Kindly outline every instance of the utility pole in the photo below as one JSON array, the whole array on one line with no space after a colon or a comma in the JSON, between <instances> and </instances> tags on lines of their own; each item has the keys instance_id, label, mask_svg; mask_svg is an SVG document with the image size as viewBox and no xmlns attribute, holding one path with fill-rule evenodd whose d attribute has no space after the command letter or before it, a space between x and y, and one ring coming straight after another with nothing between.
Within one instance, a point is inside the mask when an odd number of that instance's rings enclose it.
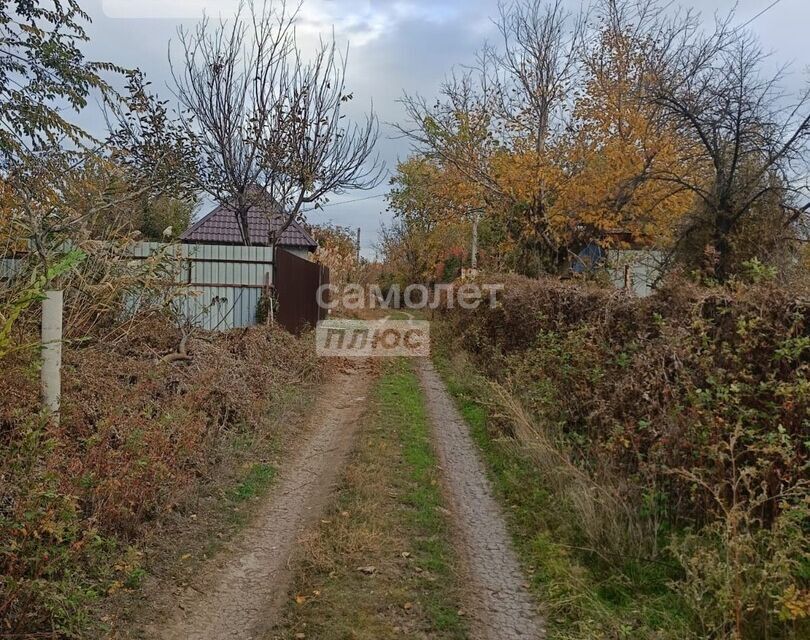
<instances>
[{"instance_id":1,"label":"utility pole","mask_svg":"<svg viewBox=\"0 0 810 640\"><path fill-rule=\"evenodd\" d=\"M357 243L356 241L357 253L356 258L358 267L360 265L361 253L361 228L358 228L357 231Z\"/></svg>"}]
</instances>

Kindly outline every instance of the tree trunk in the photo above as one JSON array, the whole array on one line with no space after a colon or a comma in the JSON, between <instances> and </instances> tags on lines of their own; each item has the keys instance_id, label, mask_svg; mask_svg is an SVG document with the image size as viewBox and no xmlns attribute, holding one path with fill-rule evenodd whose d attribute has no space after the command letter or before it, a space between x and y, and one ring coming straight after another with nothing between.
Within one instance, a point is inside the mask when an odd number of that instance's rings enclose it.
<instances>
[{"instance_id":1,"label":"tree trunk","mask_svg":"<svg viewBox=\"0 0 810 640\"><path fill-rule=\"evenodd\" d=\"M733 268L732 261L730 237L733 227L731 217L725 213L719 213L716 219L714 236L713 241L713 247L716 253L716 263L714 275L721 282L725 282L732 274Z\"/></svg>"},{"instance_id":2,"label":"tree trunk","mask_svg":"<svg viewBox=\"0 0 810 640\"><path fill-rule=\"evenodd\" d=\"M478 251L478 232L481 215L481 211L475 211L473 219L472 236L471 259L471 269L475 271L478 265L477 257Z\"/></svg>"}]
</instances>

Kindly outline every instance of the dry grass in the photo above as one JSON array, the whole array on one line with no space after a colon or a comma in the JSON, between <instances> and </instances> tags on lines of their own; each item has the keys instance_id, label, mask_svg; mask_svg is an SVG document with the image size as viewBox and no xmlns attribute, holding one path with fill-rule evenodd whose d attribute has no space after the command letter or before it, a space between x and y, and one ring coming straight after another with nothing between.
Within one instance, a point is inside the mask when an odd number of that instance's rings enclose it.
<instances>
[{"instance_id":1,"label":"dry grass","mask_svg":"<svg viewBox=\"0 0 810 640\"><path fill-rule=\"evenodd\" d=\"M110 343L89 340L66 344L63 374L63 415L58 428L39 418L36 353L20 350L3 360L4 375L0 377L0 576L0 614L7 633L56 632L64 636L88 638L99 632L93 604L126 585L137 586L143 577L143 560L132 561L147 538L214 486L217 475L238 480L239 472L222 475L222 470L237 461L248 466L268 464L268 460L252 459L244 453L269 454L283 424L267 417L289 405L289 393L302 393L326 372L317 365L311 338L297 339L276 328L260 327L223 334L194 334L187 340L188 359L169 363L164 356L176 350L181 336L171 323L160 314L149 314L129 326L138 327Z\"/></svg>"},{"instance_id":2,"label":"dry grass","mask_svg":"<svg viewBox=\"0 0 810 640\"><path fill-rule=\"evenodd\" d=\"M391 508L391 498L386 495L385 468L380 462L386 459L384 450L376 453L381 454L362 466L355 463L347 469L343 482L346 487L351 487L355 499L351 505L351 510L333 511L321 523L321 527L305 533L300 540L307 565L316 573L328 575L339 568L346 558L363 559L384 557L386 548L402 546L402 540L394 538L391 532L383 528L384 520L381 515Z\"/></svg>"},{"instance_id":3,"label":"dry grass","mask_svg":"<svg viewBox=\"0 0 810 640\"><path fill-rule=\"evenodd\" d=\"M606 566L629 564L621 573L631 581L643 573L630 561L636 559L648 567L672 566L667 587L688 603L696 636L724 638L802 638L810 618L810 574L807 561L808 486L807 482L810 355L810 299L765 279L747 284L737 280L727 286L704 287L674 279L650 298L640 299L590 286L506 276L501 306L468 312L446 310L448 341L465 348L492 383L482 393L493 398L491 429L516 451L507 458L526 460L564 510L576 550L598 555ZM653 575L652 588L661 589L662 577Z\"/></svg>"},{"instance_id":4,"label":"dry grass","mask_svg":"<svg viewBox=\"0 0 810 640\"><path fill-rule=\"evenodd\" d=\"M503 506L516 549L528 570L529 580L544 610L548 640L590 640L594 638L629 638L649 640L683 640L690 638L689 621L681 600L666 587L675 576L665 563L649 563L637 558L638 548L627 555L607 555L609 548L598 553L582 531L583 526L596 526L600 518L612 519L612 513L605 514L591 492L592 481L569 469L570 461L564 459L565 449L550 451L558 446L556 435L547 433L533 438L541 429L533 425L527 431L519 424L525 417L515 417L505 410L491 383L477 373L476 368L465 354L450 351L451 340L445 339L436 356L437 363L481 450L495 488Z\"/></svg>"},{"instance_id":5,"label":"dry grass","mask_svg":"<svg viewBox=\"0 0 810 640\"><path fill-rule=\"evenodd\" d=\"M629 501L628 496L638 492L628 491L627 482L622 482L608 467L592 464L593 471L587 471L575 463L562 438L554 437L546 426L532 418L514 394L498 383L489 381L493 420L506 420L513 430L514 444L529 456L546 482L546 486L569 506L571 514L591 549L604 555L605 559L638 555L639 551L647 548L657 535L658 524L644 519Z\"/></svg>"}]
</instances>

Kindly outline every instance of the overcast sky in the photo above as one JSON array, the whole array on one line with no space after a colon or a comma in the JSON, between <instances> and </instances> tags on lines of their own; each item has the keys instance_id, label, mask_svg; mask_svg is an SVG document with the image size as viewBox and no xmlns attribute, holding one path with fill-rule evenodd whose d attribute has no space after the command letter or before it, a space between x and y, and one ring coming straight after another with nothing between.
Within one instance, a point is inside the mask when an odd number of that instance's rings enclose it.
<instances>
[{"instance_id":1,"label":"overcast sky","mask_svg":"<svg viewBox=\"0 0 810 640\"><path fill-rule=\"evenodd\" d=\"M339 41L349 44L348 86L355 97L350 109L357 114L372 104L383 123L402 121L402 107L396 102L404 91L434 96L443 77L454 65L465 64L486 40L496 38L490 18L497 12L497 0L306 0L300 27L305 39L334 30ZM170 95L167 86L169 79L168 46L180 25L192 25L203 14L232 16L238 0L85 0L81 4L94 19L89 31L91 42L84 48L89 57L143 70L161 94ZM810 56L807 52L806 29L810 21L810 0L780 0L751 24L768 50L774 50L774 61L794 63L792 82L803 83ZM388 219L382 194L387 190L385 183L373 192L358 192L333 199L324 212L309 215L310 222L328 221L362 229L364 254L372 258L381 222ZM409 153L409 142L397 138L389 126L384 125L378 151L390 170ZM735 4L734 0L680 0L683 5L697 7L708 20L716 10L725 13ZM771 5L773 0L738 0L737 23L741 25ZM91 109L80 117L84 126L98 130L99 118ZM580 7L580 0L570 0L572 10ZM378 196L357 202L346 202L371 195Z\"/></svg>"}]
</instances>

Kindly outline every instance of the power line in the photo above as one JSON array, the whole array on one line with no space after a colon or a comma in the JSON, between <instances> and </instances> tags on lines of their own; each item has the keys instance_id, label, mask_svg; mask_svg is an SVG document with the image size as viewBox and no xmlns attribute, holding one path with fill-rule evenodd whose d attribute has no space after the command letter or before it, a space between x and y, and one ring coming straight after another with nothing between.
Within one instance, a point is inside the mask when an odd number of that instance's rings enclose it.
<instances>
[{"instance_id":1,"label":"power line","mask_svg":"<svg viewBox=\"0 0 810 640\"><path fill-rule=\"evenodd\" d=\"M359 202L371 200L373 199L384 198L386 194L378 194L364 197L345 201L327 203L318 208L326 208L330 207L337 206Z\"/></svg>"},{"instance_id":2,"label":"power line","mask_svg":"<svg viewBox=\"0 0 810 640\"><path fill-rule=\"evenodd\" d=\"M762 10L746 22L738 27L737 26L737 30L740 30L746 27L752 23L771 9L780 3L783 0L775 0L768 6Z\"/></svg>"}]
</instances>

